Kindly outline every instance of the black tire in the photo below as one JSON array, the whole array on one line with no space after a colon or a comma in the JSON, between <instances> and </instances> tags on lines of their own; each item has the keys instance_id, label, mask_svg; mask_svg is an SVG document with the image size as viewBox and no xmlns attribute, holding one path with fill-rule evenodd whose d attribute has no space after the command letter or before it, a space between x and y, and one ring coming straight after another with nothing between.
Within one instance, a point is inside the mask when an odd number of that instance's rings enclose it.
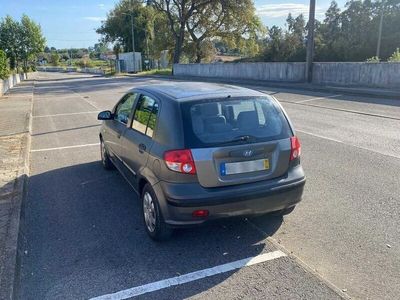
<instances>
[{"instance_id":1,"label":"black tire","mask_svg":"<svg viewBox=\"0 0 400 300\"><path fill-rule=\"evenodd\" d=\"M282 210L276 211L271 213L271 215L276 216L284 216L289 214L293 212L296 206L291 206L293 207L286 208Z\"/></svg>"},{"instance_id":2,"label":"black tire","mask_svg":"<svg viewBox=\"0 0 400 300\"><path fill-rule=\"evenodd\" d=\"M107 150L102 139L100 139L100 143L101 161L104 169L109 170L115 169L115 167L112 162L110 158Z\"/></svg>"},{"instance_id":3,"label":"black tire","mask_svg":"<svg viewBox=\"0 0 400 300\"><path fill-rule=\"evenodd\" d=\"M144 226L147 233L153 240L158 241L164 241L169 239L173 233L173 229L168 226L165 222L162 214L158 200L152 188L149 184L146 184L143 189L141 197L142 203L142 213ZM153 202L153 206L149 205L149 201ZM146 217L146 211L148 215ZM151 199L147 198L150 196Z\"/></svg>"}]
</instances>

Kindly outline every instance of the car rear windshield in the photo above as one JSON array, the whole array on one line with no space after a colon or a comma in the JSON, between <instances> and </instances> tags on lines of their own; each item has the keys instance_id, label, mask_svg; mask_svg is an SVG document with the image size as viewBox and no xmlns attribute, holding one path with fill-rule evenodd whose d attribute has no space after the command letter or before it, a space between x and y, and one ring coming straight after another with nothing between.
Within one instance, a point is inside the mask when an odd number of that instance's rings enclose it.
<instances>
[{"instance_id":1,"label":"car rear windshield","mask_svg":"<svg viewBox=\"0 0 400 300\"><path fill-rule=\"evenodd\" d=\"M261 142L286 138L291 137L291 131L287 121L281 109L274 100L267 97L247 97L245 98L228 98L185 102L181 104L183 117L186 147L193 148L199 148L226 145L232 145L244 143Z\"/></svg>"}]
</instances>

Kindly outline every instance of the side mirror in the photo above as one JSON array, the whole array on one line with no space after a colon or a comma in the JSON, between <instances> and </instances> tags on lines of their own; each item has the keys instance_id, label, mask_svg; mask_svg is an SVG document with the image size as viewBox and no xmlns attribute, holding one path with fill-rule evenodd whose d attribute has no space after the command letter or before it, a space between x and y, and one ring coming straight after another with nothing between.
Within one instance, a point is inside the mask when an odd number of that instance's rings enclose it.
<instances>
[{"instance_id":1,"label":"side mirror","mask_svg":"<svg viewBox=\"0 0 400 300\"><path fill-rule=\"evenodd\" d=\"M100 120L109 120L113 119L113 115L112 115L111 111L106 110L108 111L103 111L99 113L97 119Z\"/></svg>"}]
</instances>

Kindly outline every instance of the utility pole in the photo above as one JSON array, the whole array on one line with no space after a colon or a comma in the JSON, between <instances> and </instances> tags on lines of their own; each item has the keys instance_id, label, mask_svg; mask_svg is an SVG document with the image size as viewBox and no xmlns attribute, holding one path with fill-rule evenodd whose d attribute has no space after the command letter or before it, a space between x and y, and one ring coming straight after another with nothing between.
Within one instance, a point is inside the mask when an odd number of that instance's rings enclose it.
<instances>
[{"instance_id":1,"label":"utility pole","mask_svg":"<svg viewBox=\"0 0 400 300\"><path fill-rule=\"evenodd\" d=\"M70 47L69 63L69 64L72 68L72 47Z\"/></svg>"},{"instance_id":2,"label":"utility pole","mask_svg":"<svg viewBox=\"0 0 400 300\"><path fill-rule=\"evenodd\" d=\"M382 0L381 5L380 23L379 24L378 39L377 46L376 55L379 59L380 56L381 41L382 33L383 21L384 5L384 0Z\"/></svg>"},{"instance_id":3,"label":"utility pole","mask_svg":"<svg viewBox=\"0 0 400 300\"><path fill-rule=\"evenodd\" d=\"M310 0L309 16L308 25L307 47L306 64L306 78L307 82L312 83L313 69L314 47L314 40L315 18L315 9L316 1L314 0Z\"/></svg>"},{"instance_id":4,"label":"utility pole","mask_svg":"<svg viewBox=\"0 0 400 300\"><path fill-rule=\"evenodd\" d=\"M132 43L133 59L133 71L136 72L136 66L135 55L135 51L134 34L134 24L133 11L131 14L131 25L132 39Z\"/></svg>"}]
</instances>

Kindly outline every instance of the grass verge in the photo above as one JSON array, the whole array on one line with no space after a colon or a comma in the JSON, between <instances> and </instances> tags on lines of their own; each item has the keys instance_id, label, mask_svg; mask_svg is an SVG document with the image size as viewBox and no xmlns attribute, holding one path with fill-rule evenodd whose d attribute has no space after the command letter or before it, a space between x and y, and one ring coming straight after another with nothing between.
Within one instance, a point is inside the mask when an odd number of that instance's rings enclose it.
<instances>
[{"instance_id":1,"label":"grass verge","mask_svg":"<svg viewBox=\"0 0 400 300\"><path fill-rule=\"evenodd\" d=\"M172 69L170 68L167 68L163 69L155 69L147 71L139 72L138 75L172 75Z\"/></svg>"}]
</instances>

